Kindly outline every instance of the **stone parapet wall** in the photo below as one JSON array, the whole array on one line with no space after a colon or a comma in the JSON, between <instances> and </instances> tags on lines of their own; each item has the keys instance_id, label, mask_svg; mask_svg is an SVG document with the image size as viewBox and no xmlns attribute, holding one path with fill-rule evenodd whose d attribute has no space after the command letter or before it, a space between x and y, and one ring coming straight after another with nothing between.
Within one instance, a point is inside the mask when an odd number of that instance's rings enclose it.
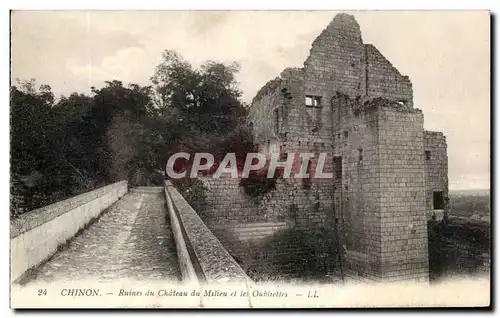
<instances>
[{"instance_id":1,"label":"stone parapet wall","mask_svg":"<svg viewBox=\"0 0 500 318\"><path fill-rule=\"evenodd\" d=\"M249 223L227 224L212 225L211 228L214 232L221 231L221 230L228 231L237 239L241 241L258 240L267 238L272 236L276 233L287 228L287 222L266 222L262 223L256 222L258 223Z\"/></svg>"},{"instance_id":2,"label":"stone parapet wall","mask_svg":"<svg viewBox=\"0 0 500 318\"><path fill-rule=\"evenodd\" d=\"M11 281L15 281L29 269L39 264L49 257L57 250L58 246L64 243L111 205L124 195L127 191L127 181L121 181L56 203L28 212L15 219L11 220L10 231L11 265Z\"/></svg>"},{"instance_id":3,"label":"stone parapet wall","mask_svg":"<svg viewBox=\"0 0 500 318\"><path fill-rule=\"evenodd\" d=\"M230 283L245 283L251 281L243 270L204 223L199 216L169 181L165 182L167 200L169 212L173 223L177 229L174 228L174 236L178 250L178 254L183 274L194 271L199 282L203 284Z\"/></svg>"}]
</instances>

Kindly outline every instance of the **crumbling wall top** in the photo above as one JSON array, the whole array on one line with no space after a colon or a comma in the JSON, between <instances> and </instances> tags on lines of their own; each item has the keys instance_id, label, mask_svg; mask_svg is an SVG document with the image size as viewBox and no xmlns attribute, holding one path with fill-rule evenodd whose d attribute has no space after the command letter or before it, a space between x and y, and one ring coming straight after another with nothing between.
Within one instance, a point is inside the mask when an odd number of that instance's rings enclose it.
<instances>
[{"instance_id":1,"label":"crumbling wall top","mask_svg":"<svg viewBox=\"0 0 500 318\"><path fill-rule=\"evenodd\" d=\"M443 132L439 131L432 131L424 130L424 137L427 139L446 139L446 137Z\"/></svg>"},{"instance_id":2,"label":"crumbling wall top","mask_svg":"<svg viewBox=\"0 0 500 318\"><path fill-rule=\"evenodd\" d=\"M257 101L260 100L263 96L267 95L271 92L278 88L282 81L281 77L277 77L269 81L260 89L252 100L251 106L252 105Z\"/></svg>"},{"instance_id":3,"label":"crumbling wall top","mask_svg":"<svg viewBox=\"0 0 500 318\"><path fill-rule=\"evenodd\" d=\"M303 75L304 68L297 68L287 67L289 68L285 68L280 74L280 76L283 80L287 79L291 79Z\"/></svg>"},{"instance_id":4,"label":"crumbling wall top","mask_svg":"<svg viewBox=\"0 0 500 318\"><path fill-rule=\"evenodd\" d=\"M381 97L377 97L370 100L366 100L363 104L364 109L365 108L391 108L401 112L412 113L419 113L423 112L419 109L413 108L407 105L387 98Z\"/></svg>"},{"instance_id":5,"label":"crumbling wall top","mask_svg":"<svg viewBox=\"0 0 500 318\"><path fill-rule=\"evenodd\" d=\"M354 31L354 33L357 33L361 38L361 32L360 27L354 16L350 14L342 13L338 13L332 20L329 24L326 29L331 30L337 30Z\"/></svg>"}]
</instances>

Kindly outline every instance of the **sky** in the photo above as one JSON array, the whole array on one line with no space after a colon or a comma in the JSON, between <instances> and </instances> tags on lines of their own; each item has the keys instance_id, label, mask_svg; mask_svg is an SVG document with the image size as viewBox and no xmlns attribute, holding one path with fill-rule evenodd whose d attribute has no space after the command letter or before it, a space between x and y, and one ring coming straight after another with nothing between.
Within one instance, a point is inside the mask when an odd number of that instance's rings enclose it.
<instances>
[{"instance_id":1,"label":"sky","mask_svg":"<svg viewBox=\"0 0 500 318\"><path fill-rule=\"evenodd\" d=\"M249 103L259 88L287 67L302 67L314 40L335 16L336 12L328 11L13 11L11 19L11 64L12 80L36 78L37 84L49 84L56 96L75 92L88 93L91 86L101 87L106 80L122 80L124 84L133 83L148 85L164 49L175 50L194 66L199 66L205 61L238 62L241 68L238 78L245 102ZM443 132L447 138L449 163L449 189L490 188L490 22L489 11L358 11L352 12L360 26L364 43L373 43L401 73L410 77L414 92L414 106L424 111L425 129Z\"/></svg>"}]
</instances>

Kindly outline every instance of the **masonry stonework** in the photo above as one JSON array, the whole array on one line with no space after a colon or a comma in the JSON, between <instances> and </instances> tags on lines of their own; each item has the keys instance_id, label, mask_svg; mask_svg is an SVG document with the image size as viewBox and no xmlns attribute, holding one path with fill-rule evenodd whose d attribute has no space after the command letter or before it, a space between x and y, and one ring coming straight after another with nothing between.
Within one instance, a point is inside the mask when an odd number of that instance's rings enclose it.
<instances>
[{"instance_id":1,"label":"masonry stonework","mask_svg":"<svg viewBox=\"0 0 500 318\"><path fill-rule=\"evenodd\" d=\"M414 107L412 85L408 76L403 75L371 44L364 44L359 26L352 15L338 14L316 39L302 68L288 68L264 86L253 99L248 118L255 142L263 152L279 152L285 158L287 153L311 152L315 154L310 167L315 168L318 153L327 153L325 171L334 173L334 179L313 179L309 181L288 179L279 180L272 196L278 202L283 215L299 228L335 227L340 234L345 255L345 265L349 275L373 281L386 280L428 280L427 224L428 214L442 205L440 201L448 196L446 141L442 133L423 131L423 113Z\"/></svg>"},{"instance_id":2,"label":"masonry stonework","mask_svg":"<svg viewBox=\"0 0 500 318\"><path fill-rule=\"evenodd\" d=\"M442 132L439 132L424 131L425 163L426 185L426 210L429 217L433 217L442 218L442 215L446 206L446 198L448 198L448 171L447 162L448 164L446 139ZM440 206L439 202L434 202L441 197L443 198L443 205Z\"/></svg>"}]
</instances>

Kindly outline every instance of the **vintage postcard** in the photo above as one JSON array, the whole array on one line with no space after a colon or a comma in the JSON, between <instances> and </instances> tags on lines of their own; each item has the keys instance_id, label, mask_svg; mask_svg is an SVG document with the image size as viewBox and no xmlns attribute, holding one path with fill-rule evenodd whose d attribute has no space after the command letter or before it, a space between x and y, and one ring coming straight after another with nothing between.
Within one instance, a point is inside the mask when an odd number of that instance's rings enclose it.
<instances>
[{"instance_id":1,"label":"vintage postcard","mask_svg":"<svg viewBox=\"0 0 500 318\"><path fill-rule=\"evenodd\" d=\"M13 10L11 14L10 155L10 273L11 308L285 308L490 307L491 224L490 219L490 11L25 11Z\"/></svg>"}]
</instances>

